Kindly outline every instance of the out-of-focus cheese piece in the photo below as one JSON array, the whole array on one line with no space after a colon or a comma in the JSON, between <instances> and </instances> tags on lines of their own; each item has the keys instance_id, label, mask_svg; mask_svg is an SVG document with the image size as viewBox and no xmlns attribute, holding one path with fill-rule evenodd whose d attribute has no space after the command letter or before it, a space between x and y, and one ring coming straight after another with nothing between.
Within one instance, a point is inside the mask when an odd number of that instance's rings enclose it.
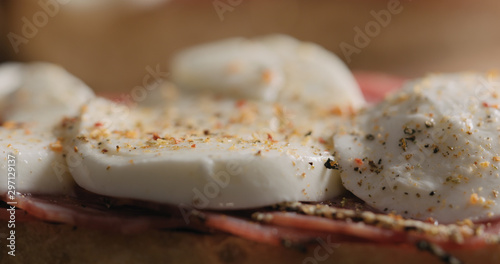
<instances>
[{"instance_id":1,"label":"out-of-focus cheese piece","mask_svg":"<svg viewBox=\"0 0 500 264\"><path fill-rule=\"evenodd\" d=\"M299 41L291 37L283 35L272 35L254 39L234 38L193 47L182 52L172 61L172 80L182 88L200 91L218 91L227 96L288 104L301 104L325 111L342 111L359 109L365 105L365 100L354 78L343 62L332 53L316 44Z\"/></svg>"},{"instance_id":2,"label":"out-of-focus cheese piece","mask_svg":"<svg viewBox=\"0 0 500 264\"><path fill-rule=\"evenodd\" d=\"M17 83L13 83L12 87L16 86L15 91L5 98L6 101L4 109L1 114L1 119L6 121L27 122L34 123L40 128L51 129L54 125L60 121L63 116L72 116L77 114L80 106L95 96L92 90L81 81L69 73L59 66L47 63L32 63L21 65L17 64L4 66L17 73Z\"/></svg>"},{"instance_id":3,"label":"out-of-focus cheese piece","mask_svg":"<svg viewBox=\"0 0 500 264\"><path fill-rule=\"evenodd\" d=\"M186 89L201 91L217 92L229 96L240 98L267 101L275 101L278 91L282 88L284 79L282 69L281 60L276 54L258 42L241 38L233 38L225 40L201 45L190 48L181 52L173 59L171 67L172 73L172 80L177 84Z\"/></svg>"},{"instance_id":4,"label":"out-of-focus cheese piece","mask_svg":"<svg viewBox=\"0 0 500 264\"><path fill-rule=\"evenodd\" d=\"M80 81L59 67L48 63L18 64L14 62L0 66L0 79L6 92L0 95L3 102L1 106L2 126L0 126L0 152L3 156L0 160L0 167L3 180L0 183L0 193L5 193L8 189L7 175L8 169L8 155L14 155L16 175L14 180L16 191L24 193L71 193L74 182L66 167L66 163L62 151L62 144L54 130L55 125L62 120L64 116L70 116L78 113L83 103L93 97L93 92Z\"/></svg>"},{"instance_id":5,"label":"out-of-focus cheese piece","mask_svg":"<svg viewBox=\"0 0 500 264\"><path fill-rule=\"evenodd\" d=\"M465 219L480 220L498 216L500 212L499 194L500 187L500 79L493 73L483 75L465 74L434 75L412 82L382 103L360 113L355 122L355 126L342 133L337 133L334 137L334 145L338 160L342 168L341 177L345 187L370 205L381 210L419 219L432 218L441 222L447 223Z\"/></svg>"},{"instance_id":6,"label":"out-of-focus cheese piece","mask_svg":"<svg viewBox=\"0 0 500 264\"><path fill-rule=\"evenodd\" d=\"M335 123L333 118L326 122L319 119L313 120L308 116L302 117L304 123L307 118L309 126L296 125L297 119L280 105L253 101L240 101L209 95L187 95L164 102L164 107L146 108L135 108L117 104L101 99L93 100L68 132L73 137L73 141L67 141L66 148L68 166L76 182L85 189L99 194L201 208L220 209L237 209L263 206L285 201L319 201L335 197L344 191L337 170L326 169L324 165L330 156L331 146L318 137L318 131L309 131L315 124L332 129Z\"/></svg>"},{"instance_id":7,"label":"out-of-focus cheese piece","mask_svg":"<svg viewBox=\"0 0 500 264\"><path fill-rule=\"evenodd\" d=\"M66 162L62 152L62 145L51 131L43 130L38 130L22 124L10 122L8 126L14 126L10 128L0 127L0 152L2 156L0 163L0 170L2 174L2 180L0 183L0 193L3 194L9 190L7 178L9 154L16 157L11 160L15 160L15 178L10 181L14 183L15 192L28 193L68 194L73 192L74 181L66 168Z\"/></svg>"},{"instance_id":8,"label":"out-of-focus cheese piece","mask_svg":"<svg viewBox=\"0 0 500 264\"><path fill-rule=\"evenodd\" d=\"M21 86L22 80L22 63L5 63L0 66L0 114L6 111L7 103L10 95L17 89Z\"/></svg>"},{"instance_id":9,"label":"out-of-focus cheese piece","mask_svg":"<svg viewBox=\"0 0 500 264\"><path fill-rule=\"evenodd\" d=\"M281 58L285 77L285 84L278 97L278 100L285 103L293 101L325 109L349 107L356 109L363 107L366 103L360 90L352 74L343 62L334 54L318 45L313 43L299 41L289 36L283 35L272 35L255 39L270 49Z\"/></svg>"}]
</instances>

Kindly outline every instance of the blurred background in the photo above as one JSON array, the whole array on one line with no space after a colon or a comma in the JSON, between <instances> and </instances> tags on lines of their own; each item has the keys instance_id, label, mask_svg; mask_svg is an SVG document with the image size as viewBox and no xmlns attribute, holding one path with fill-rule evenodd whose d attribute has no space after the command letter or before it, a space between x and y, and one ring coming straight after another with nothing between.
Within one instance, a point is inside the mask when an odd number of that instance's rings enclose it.
<instances>
[{"instance_id":1,"label":"blurred background","mask_svg":"<svg viewBox=\"0 0 500 264\"><path fill-rule=\"evenodd\" d=\"M500 67L500 1L492 0L419 1L371 0L349 1L317 0L169 0L0 0L0 32L3 36L0 41L0 61L48 61L60 64L95 89L104 92L127 91L140 84L148 66L168 72L168 61L176 51L191 45L233 36L249 37L272 33L285 33L300 39L317 43L336 53L352 70L381 72L406 77L416 77L427 73L477 70L482 71Z\"/></svg>"}]
</instances>

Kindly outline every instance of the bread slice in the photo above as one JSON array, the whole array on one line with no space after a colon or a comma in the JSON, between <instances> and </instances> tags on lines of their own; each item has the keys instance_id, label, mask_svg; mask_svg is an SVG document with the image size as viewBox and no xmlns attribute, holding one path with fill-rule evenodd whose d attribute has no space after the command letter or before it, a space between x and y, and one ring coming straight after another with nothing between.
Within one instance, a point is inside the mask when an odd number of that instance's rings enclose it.
<instances>
[{"instance_id":1,"label":"bread slice","mask_svg":"<svg viewBox=\"0 0 500 264\"><path fill-rule=\"evenodd\" d=\"M332 244L328 247L323 243L312 244L303 248L288 248L284 246L272 246L247 240L234 236L221 233L204 234L185 231L159 230L150 230L141 234L127 235L77 227L61 224L56 224L39 221L29 221L16 223L16 239L15 257L7 254L9 250L5 245L5 236L2 240L0 263L108 263L222 263L226 264L235 263L241 264L248 263L348 263L352 264L359 263L416 263L456 263L444 255L440 256L420 250L410 245L403 245L368 243L348 243ZM500 246L493 245L488 247L455 250L450 253L465 263L500 263ZM0 232L4 235L11 231L7 229L7 224L2 224Z\"/></svg>"}]
</instances>

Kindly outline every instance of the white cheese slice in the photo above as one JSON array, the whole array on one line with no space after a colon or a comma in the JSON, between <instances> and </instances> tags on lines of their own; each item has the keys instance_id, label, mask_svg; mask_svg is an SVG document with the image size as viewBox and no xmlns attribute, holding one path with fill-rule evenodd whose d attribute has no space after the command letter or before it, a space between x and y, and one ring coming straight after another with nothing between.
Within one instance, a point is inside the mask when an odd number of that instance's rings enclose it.
<instances>
[{"instance_id":1,"label":"white cheese slice","mask_svg":"<svg viewBox=\"0 0 500 264\"><path fill-rule=\"evenodd\" d=\"M316 44L301 41L285 35L270 35L264 37L252 39L234 38L192 47L179 53L171 64L173 82L182 88L198 92L203 91L215 91L227 96L288 104L303 104L317 109L330 110L334 109L343 110L355 110L365 106L365 100L353 76L343 62L332 53Z\"/></svg>"},{"instance_id":2,"label":"white cheese slice","mask_svg":"<svg viewBox=\"0 0 500 264\"><path fill-rule=\"evenodd\" d=\"M336 55L316 44L308 42L303 42L286 35L271 35L255 39L255 41L260 42L271 50L282 60L283 70L285 78L285 84L278 97L279 101L284 103L291 102L296 102L326 109L350 107L355 110L365 106L366 102L353 76L347 67Z\"/></svg>"},{"instance_id":3,"label":"white cheese slice","mask_svg":"<svg viewBox=\"0 0 500 264\"><path fill-rule=\"evenodd\" d=\"M19 64L10 65L6 65L4 71L16 71L16 82L12 82L11 86L14 91L5 96L5 105L1 114L1 120L11 120L19 122L28 122L33 123L40 127L50 129L61 120L62 116L73 116L77 114L80 106L95 96L92 90L81 81L60 67L49 63L31 63L20 66Z\"/></svg>"},{"instance_id":4,"label":"white cheese slice","mask_svg":"<svg viewBox=\"0 0 500 264\"><path fill-rule=\"evenodd\" d=\"M67 131L74 138L66 144L67 160L72 176L80 186L95 193L117 197L130 198L199 208L220 209L237 209L264 206L284 201L319 201L335 197L343 191L337 170L326 169L324 163L331 157L328 143L321 143L316 131L309 131L317 122L319 127L333 129L335 117L326 122L306 116L298 118L279 105L252 101L245 102L208 95L182 96L165 102L164 107L129 107L98 98L88 104L78 121Z\"/></svg>"},{"instance_id":5,"label":"white cheese slice","mask_svg":"<svg viewBox=\"0 0 500 264\"><path fill-rule=\"evenodd\" d=\"M500 215L499 195L500 189L500 79L493 74L485 75L465 74L434 75L406 84L404 88L379 105L367 109L358 115L354 128L335 134L334 141L336 156L342 168L342 182L346 188L375 208L389 212L393 211L405 217L421 219L432 218L441 222L447 223L465 219L480 220Z\"/></svg>"},{"instance_id":6,"label":"white cheese slice","mask_svg":"<svg viewBox=\"0 0 500 264\"><path fill-rule=\"evenodd\" d=\"M9 189L7 178L9 159L8 155L13 155L15 160L15 179L11 180L10 186L14 182L15 192L30 193L72 193L74 182L67 169L65 159L62 152L62 146L54 127L66 116L71 116L78 113L82 104L93 97L93 92L80 81L58 66L46 63L18 64L10 63L0 66L0 81L5 92L0 93L2 125L0 129L0 152L3 156L0 160L1 177L0 186L0 193L5 193Z\"/></svg>"},{"instance_id":7,"label":"white cheese slice","mask_svg":"<svg viewBox=\"0 0 500 264\"><path fill-rule=\"evenodd\" d=\"M28 193L59 194L67 194L73 192L74 181L67 170L65 158L63 157L62 146L55 135L50 131L37 129L26 125L25 128L10 128L0 127L0 152L2 156L0 163L0 170L2 174L0 184L0 193L5 194L9 189L9 185L15 186L15 192ZM14 164L13 176L8 184L8 164ZM15 160L10 163L9 160Z\"/></svg>"},{"instance_id":8,"label":"white cheese slice","mask_svg":"<svg viewBox=\"0 0 500 264\"><path fill-rule=\"evenodd\" d=\"M233 38L193 47L180 52L173 60L171 67L173 81L185 89L193 90L197 92L216 92L228 96L245 99L250 99L273 102L283 85L283 72L280 58L273 52L258 42L241 38Z\"/></svg>"},{"instance_id":9,"label":"white cheese slice","mask_svg":"<svg viewBox=\"0 0 500 264\"><path fill-rule=\"evenodd\" d=\"M4 113L7 109L8 101L10 95L17 89L21 86L22 80L22 63L5 63L0 66L0 113Z\"/></svg>"}]
</instances>

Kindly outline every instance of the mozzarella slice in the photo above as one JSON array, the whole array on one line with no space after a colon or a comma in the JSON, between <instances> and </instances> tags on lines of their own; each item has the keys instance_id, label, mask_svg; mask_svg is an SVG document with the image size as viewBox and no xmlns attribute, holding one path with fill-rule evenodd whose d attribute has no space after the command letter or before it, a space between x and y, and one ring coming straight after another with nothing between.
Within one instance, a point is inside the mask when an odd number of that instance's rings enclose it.
<instances>
[{"instance_id":1,"label":"mozzarella slice","mask_svg":"<svg viewBox=\"0 0 500 264\"><path fill-rule=\"evenodd\" d=\"M334 144L337 157L342 169L342 181L345 187L370 205L381 210L419 219L431 218L447 223L468 218L472 220L482 220L500 214L499 192L500 188L500 124L500 79L493 74L487 75L465 74L434 75L408 84L401 91L390 97L385 102L359 113L353 129L349 128L343 133L337 133L334 138Z\"/></svg>"},{"instance_id":2,"label":"mozzarella slice","mask_svg":"<svg viewBox=\"0 0 500 264\"><path fill-rule=\"evenodd\" d=\"M261 44L257 42L241 38L233 38L225 40L201 45L180 52L174 59L171 66L173 81L185 89L193 90L198 92L202 91L217 92L225 95L239 98L260 100L265 101L275 101L278 91L283 87L283 75L281 61L278 56Z\"/></svg>"},{"instance_id":3,"label":"mozzarella slice","mask_svg":"<svg viewBox=\"0 0 500 264\"><path fill-rule=\"evenodd\" d=\"M263 206L285 201L319 201L335 197L343 191L337 170L326 169L324 163L331 157L328 144L319 142L318 133L310 130L317 122L317 127L333 129L335 117L326 122L313 119L309 116L294 118L297 113L291 113L280 105L251 101L240 101L209 95L184 96L165 102L164 107L128 107L97 98L88 104L78 121L67 132L74 137L66 146L67 160L71 173L78 184L84 188L99 194L201 208L220 209L237 209ZM309 126L300 125L307 120Z\"/></svg>"},{"instance_id":4,"label":"mozzarella slice","mask_svg":"<svg viewBox=\"0 0 500 264\"><path fill-rule=\"evenodd\" d=\"M15 155L16 170L15 191L26 193L71 193L74 182L66 167L66 163L62 151L62 145L54 130L55 125L65 116L73 115L78 112L83 102L93 97L93 92L81 82L58 66L45 63L36 63L32 64L5 64L0 67L0 79L6 91L0 100L4 102L0 113L4 122L0 128L0 152L3 156L0 160L1 173L7 177L8 154ZM5 193L8 189L7 179L0 181L0 192ZM11 82L3 82L7 77Z\"/></svg>"},{"instance_id":5,"label":"mozzarella slice","mask_svg":"<svg viewBox=\"0 0 500 264\"><path fill-rule=\"evenodd\" d=\"M365 101L359 88L351 73L342 61L332 53L313 43L302 42L290 37L282 35L272 35L260 38L252 39L235 38L193 47L182 52L174 59L171 66L172 72L172 80L182 88L198 91L216 91L228 96L272 102L280 102L284 104L301 104L325 111L347 108L357 109L365 105Z\"/></svg>"},{"instance_id":6,"label":"mozzarella slice","mask_svg":"<svg viewBox=\"0 0 500 264\"><path fill-rule=\"evenodd\" d=\"M73 116L77 114L80 106L90 99L94 97L94 93L80 80L76 78L60 67L49 63L33 63L20 66L19 65L5 66L4 71L17 71L16 82L9 87L16 87L14 92L9 94L6 98L6 103L1 114L3 120L11 120L19 122L28 122L33 123L40 127L50 129L61 120L62 116Z\"/></svg>"},{"instance_id":7,"label":"mozzarella slice","mask_svg":"<svg viewBox=\"0 0 500 264\"><path fill-rule=\"evenodd\" d=\"M2 153L2 158L0 161L0 166L3 180L0 183L0 193L7 193L8 189L7 175L8 155L15 155L15 169L16 177L11 181L15 183L15 191L23 193L60 193L64 194L71 193L74 185L74 181L66 168L66 163L62 151L62 145L51 131L40 130L26 125L23 129L21 124L7 123L14 126L10 128L0 127L0 153Z\"/></svg>"},{"instance_id":8,"label":"mozzarella slice","mask_svg":"<svg viewBox=\"0 0 500 264\"><path fill-rule=\"evenodd\" d=\"M341 107L350 107L357 109L363 107L366 103L360 90L353 76L347 67L339 58L329 51L316 44L307 42L302 42L289 36L283 35L270 35L254 40L261 43L267 47L282 60L283 70L285 78L285 84L278 97L279 101L284 103L291 102L297 102L318 108L329 109Z\"/></svg>"},{"instance_id":9,"label":"mozzarella slice","mask_svg":"<svg viewBox=\"0 0 500 264\"><path fill-rule=\"evenodd\" d=\"M21 86L22 74L22 63L6 63L0 66L0 113L4 113L7 109L8 99L11 94L17 89Z\"/></svg>"}]
</instances>

